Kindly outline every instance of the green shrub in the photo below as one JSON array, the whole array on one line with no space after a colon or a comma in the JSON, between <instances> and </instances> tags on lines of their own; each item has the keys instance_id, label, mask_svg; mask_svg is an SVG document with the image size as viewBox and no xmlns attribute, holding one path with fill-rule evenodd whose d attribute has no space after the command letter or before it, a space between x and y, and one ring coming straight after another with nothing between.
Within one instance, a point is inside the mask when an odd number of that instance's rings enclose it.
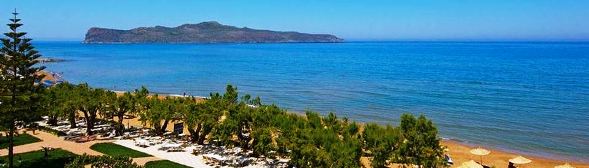
<instances>
[{"instance_id":1,"label":"green shrub","mask_svg":"<svg viewBox=\"0 0 589 168\"><path fill-rule=\"evenodd\" d=\"M77 157L71 162L67 164L64 168L84 168L86 164L90 164L92 168L142 168L142 166L136 165L138 164L132 162L132 158L127 157L123 156L110 156L106 155L102 156L91 156L84 154L84 155Z\"/></svg>"}]
</instances>

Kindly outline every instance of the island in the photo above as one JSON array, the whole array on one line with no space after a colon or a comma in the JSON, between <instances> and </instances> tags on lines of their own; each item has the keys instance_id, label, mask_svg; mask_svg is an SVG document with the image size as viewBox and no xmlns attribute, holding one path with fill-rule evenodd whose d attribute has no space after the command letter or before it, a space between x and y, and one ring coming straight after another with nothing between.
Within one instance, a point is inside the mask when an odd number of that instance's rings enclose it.
<instances>
[{"instance_id":1,"label":"island","mask_svg":"<svg viewBox=\"0 0 589 168\"><path fill-rule=\"evenodd\" d=\"M89 29L85 37L84 43L332 43L343 42L343 39L337 37L329 34L313 34L294 32L286 32L266 30L251 29L246 27L240 28L234 26L224 25L214 21L209 21L196 24L185 24L180 26L174 27L154 26L156 27L141 27L128 30L123 30L93 27Z\"/></svg>"}]
</instances>

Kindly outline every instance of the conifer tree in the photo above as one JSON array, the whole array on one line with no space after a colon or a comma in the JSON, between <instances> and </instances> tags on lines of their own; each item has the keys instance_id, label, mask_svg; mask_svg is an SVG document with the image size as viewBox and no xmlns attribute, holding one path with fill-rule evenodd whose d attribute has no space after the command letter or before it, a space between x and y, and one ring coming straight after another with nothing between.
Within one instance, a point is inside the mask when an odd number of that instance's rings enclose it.
<instances>
[{"instance_id":1,"label":"conifer tree","mask_svg":"<svg viewBox=\"0 0 589 168\"><path fill-rule=\"evenodd\" d=\"M8 26L11 31L3 34L7 37L1 39L2 43L2 47L0 50L0 93L0 120L1 126L8 130L8 137L9 145L8 149L9 161L9 167L13 167L13 157L14 135L16 131L16 125L17 121L22 121L26 122L31 119L38 104L39 100L40 85L34 83L43 77L37 73L45 67L34 66L39 61L35 60L41 56L30 43L32 39L25 37L26 33L17 31L22 25L17 17L18 14L15 9L14 18L10 19Z\"/></svg>"}]
</instances>

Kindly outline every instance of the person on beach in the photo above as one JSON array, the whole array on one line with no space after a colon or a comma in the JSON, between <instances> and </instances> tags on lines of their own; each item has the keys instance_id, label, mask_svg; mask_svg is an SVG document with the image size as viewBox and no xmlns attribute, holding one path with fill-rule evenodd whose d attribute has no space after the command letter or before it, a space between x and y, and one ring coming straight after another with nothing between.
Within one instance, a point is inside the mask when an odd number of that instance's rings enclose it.
<instances>
[{"instance_id":1,"label":"person on beach","mask_svg":"<svg viewBox=\"0 0 589 168\"><path fill-rule=\"evenodd\" d=\"M35 132L38 126L37 127L37 123L33 123L32 125L31 123L31 127L33 135L37 135L36 134Z\"/></svg>"},{"instance_id":2,"label":"person on beach","mask_svg":"<svg viewBox=\"0 0 589 168\"><path fill-rule=\"evenodd\" d=\"M511 162L509 162L508 167L509 168L516 168L514 164Z\"/></svg>"}]
</instances>

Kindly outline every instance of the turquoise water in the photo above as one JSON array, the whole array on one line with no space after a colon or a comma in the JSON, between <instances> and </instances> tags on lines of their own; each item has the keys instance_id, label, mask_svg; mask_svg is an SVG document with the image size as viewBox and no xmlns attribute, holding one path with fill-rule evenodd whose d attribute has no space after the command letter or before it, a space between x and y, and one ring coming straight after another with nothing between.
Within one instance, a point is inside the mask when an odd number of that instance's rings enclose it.
<instances>
[{"instance_id":1,"label":"turquoise water","mask_svg":"<svg viewBox=\"0 0 589 168\"><path fill-rule=\"evenodd\" d=\"M401 113L408 112L425 115L433 119L438 126L443 137L531 154L589 162L589 43L494 43L358 42L330 44L206 44L95 45L81 44L77 42L37 42L36 46L46 56L66 59L66 62L47 64L48 70L62 73L66 80L76 83L87 82L92 86L118 90L130 90L144 85L154 92L199 95L206 96L210 92L223 91L226 84L235 84L241 92L261 97L267 103L275 103L292 111L302 111L309 109L325 113L332 111L338 114L358 121L396 124Z\"/></svg>"}]
</instances>

